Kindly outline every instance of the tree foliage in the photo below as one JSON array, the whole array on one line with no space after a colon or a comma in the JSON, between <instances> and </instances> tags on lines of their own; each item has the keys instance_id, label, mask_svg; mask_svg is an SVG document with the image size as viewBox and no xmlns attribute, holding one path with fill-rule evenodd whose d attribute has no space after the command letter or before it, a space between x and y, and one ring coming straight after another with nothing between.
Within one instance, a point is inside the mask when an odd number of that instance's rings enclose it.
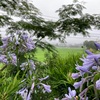
<instances>
[{"instance_id":1,"label":"tree foliage","mask_svg":"<svg viewBox=\"0 0 100 100\"><path fill-rule=\"evenodd\" d=\"M47 46L44 42L44 44L42 44L43 41L41 40L46 37L48 37L50 39L54 39L58 37L60 37L60 35L58 35L55 33L55 29L56 27L55 22L51 21L47 21L41 17L41 13L39 11L33 4L33 3L28 0L11 0L13 1L9 0L2 0L4 1L0 1L0 10L4 12L2 13L5 13L5 15L1 15L0 18L0 22L1 22L0 26L2 27L3 26L5 27L7 24L7 28L6 32L9 34L15 35L13 34L17 33L26 32L32 36L33 37L35 37L36 45L38 41L39 42L38 44L42 43L40 47L44 48L46 47L50 49L50 47L52 52L53 49L51 47L55 48L53 46L49 47L47 47L51 45L47 43ZM18 19L16 22L12 17L12 16L18 18Z\"/></svg>"},{"instance_id":2,"label":"tree foliage","mask_svg":"<svg viewBox=\"0 0 100 100\"><path fill-rule=\"evenodd\" d=\"M32 4L34 3L29 1L31 0L1 0L0 3L0 10L3 11L4 14L2 15L0 15L0 27L7 27L7 31L5 31L9 34L12 34L20 32L26 32L32 36L33 37L35 37L36 45L38 41L39 42L41 43L43 42L42 39L46 37L47 37L50 39L56 39L54 38L64 39L61 37L68 35L69 35L72 33L74 33L75 36L78 33L80 33L87 36L88 32L87 30L92 29L92 25L93 26L98 29L100 29L100 15L94 14L96 15L91 15L86 13L85 15L83 12L83 11L85 8L83 5L77 2L75 2L72 4L66 5L68 6L64 5L56 12L58 12L59 18L57 22L51 21L47 21L41 17L41 14L39 10ZM15 21L13 18L14 17L18 18L19 19ZM44 44L40 44L43 46L40 46L45 48Z\"/></svg>"},{"instance_id":3,"label":"tree foliage","mask_svg":"<svg viewBox=\"0 0 100 100\"><path fill-rule=\"evenodd\" d=\"M70 35L70 33L74 33L75 36L77 33L82 33L80 34L87 35L88 33L88 31L86 30L92 29L92 26L95 26L96 29L98 27L99 30L100 26L100 16L98 15L92 15L87 13L83 13L83 11L85 8L82 4L75 2L75 3L67 5L63 5L59 10L57 10L59 16L59 20L57 21L58 31L65 34Z\"/></svg>"},{"instance_id":4,"label":"tree foliage","mask_svg":"<svg viewBox=\"0 0 100 100\"><path fill-rule=\"evenodd\" d=\"M98 50L97 49L97 48L94 43L94 41L86 41L88 40L84 41L83 45L88 49Z\"/></svg>"}]
</instances>

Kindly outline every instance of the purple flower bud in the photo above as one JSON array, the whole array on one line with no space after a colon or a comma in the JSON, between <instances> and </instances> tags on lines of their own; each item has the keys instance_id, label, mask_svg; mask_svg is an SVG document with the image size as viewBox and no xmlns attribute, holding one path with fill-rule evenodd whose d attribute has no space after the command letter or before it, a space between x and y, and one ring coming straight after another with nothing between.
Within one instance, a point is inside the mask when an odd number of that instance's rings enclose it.
<instances>
[{"instance_id":1,"label":"purple flower bud","mask_svg":"<svg viewBox=\"0 0 100 100\"><path fill-rule=\"evenodd\" d=\"M35 47L35 45L30 43L26 43L26 46L28 50L33 50Z\"/></svg>"},{"instance_id":2,"label":"purple flower bud","mask_svg":"<svg viewBox=\"0 0 100 100\"><path fill-rule=\"evenodd\" d=\"M23 40L27 40L28 38L28 34L27 33L23 33L23 35L21 36Z\"/></svg>"},{"instance_id":3,"label":"purple flower bud","mask_svg":"<svg viewBox=\"0 0 100 100\"><path fill-rule=\"evenodd\" d=\"M75 82L73 86L74 86L76 90L78 88L84 83L82 81L78 82Z\"/></svg>"},{"instance_id":4,"label":"purple flower bud","mask_svg":"<svg viewBox=\"0 0 100 100\"><path fill-rule=\"evenodd\" d=\"M18 40L15 42L15 45L19 45L20 44Z\"/></svg>"},{"instance_id":5,"label":"purple flower bud","mask_svg":"<svg viewBox=\"0 0 100 100\"><path fill-rule=\"evenodd\" d=\"M6 37L2 39L3 44L7 43L9 39L9 37Z\"/></svg>"},{"instance_id":6,"label":"purple flower bud","mask_svg":"<svg viewBox=\"0 0 100 100\"><path fill-rule=\"evenodd\" d=\"M31 87L31 91L30 89L29 93L27 97L27 100L31 100L31 95L33 92L34 86L34 82Z\"/></svg>"},{"instance_id":7,"label":"purple flower bud","mask_svg":"<svg viewBox=\"0 0 100 100\"><path fill-rule=\"evenodd\" d=\"M76 91L75 90L71 90L69 86L68 88L69 94L65 94L65 98L60 99L63 100L77 100L75 99L76 93Z\"/></svg>"},{"instance_id":8,"label":"purple flower bud","mask_svg":"<svg viewBox=\"0 0 100 100\"><path fill-rule=\"evenodd\" d=\"M89 100L88 99L88 98L87 96L86 99L85 98L85 97L80 97L80 100Z\"/></svg>"},{"instance_id":9,"label":"purple flower bud","mask_svg":"<svg viewBox=\"0 0 100 100\"><path fill-rule=\"evenodd\" d=\"M92 66L93 71L94 70L97 70L97 66Z\"/></svg>"},{"instance_id":10,"label":"purple flower bud","mask_svg":"<svg viewBox=\"0 0 100 100\"><path fill-rule=\"evenodd\" d=\"M96 89L99 90L100 90L100 79L96 81Z\"/></svg>"},{"instance_id":11,"label":"purple flower bud","mask_svg":"<svg viewBox=\"0 0 100 100\"><path fill-rule=\"evenodd\" d=\"M7 58L6 58L2 60L3 63L8 64L8 62Z\"/></svg>"},{"instance_id":12,"label":"purple flower bud","mask_svg":"<svg viewBox=\"0 0 100 100\"><path fill-rule=\"evenodd\" d=\"M90 71L89 71L91 67L92 66L83 66L79 68L79 70L85 72L90 73Z\"/></svg>"},{"instance_id":13,"label":"purple flower bud","mask_svg":"<svg viewBox=\"0 0 100 100\"><path fill-rule=\"evenodd\" d=\"M2 39L2 41L3 45L1 46L0 47L1 48L6 49L8 44L9 37L6 37Z\"/></svg>"},{"instance_id":14,"label":"purple flower bud","mask_svg":"<svg viewBox=\"0 0 100 100\"><path fill-rule=\"evenodd\" d=\"M11 54L11 58L13 58L11 60L12 64L16 65L17 67L17 58L15 54Z\"/></svg>"},{"instance_id":15,"label":"purple flower bud","mask_svg":"<svg viewBox=\"0 0 100 100\"><path fill-rule=\"evenodd\" d=\"M88 88L85 89L79 94L80 100L85 100L85 96L87 91L88 91ZM86 100L88 100L88 97L86 97Z\"/></svg>"},{"instance_id":16,"label":"purple flower bud","mask_svg":"<svg viewBox=\"0 0 100 100\"><path fill-rule=\"evenodd\" d=\"M46 92L50 93L51 91L50 87L51 89L51 87L52 86L48 85L42 83L40 84L44 87L45 91Z\"/></svg>"},{"instance_id":17,"label":"purple flower bud","mask_svg":"<svg viewBox=\"0 0 100 100\"><path fill-rule=\"evenodd\" d=\"M6 58L6 55L0 55L0 61L1 61Z\"/></svg>"},{"instance_id":18,"label":"purple flower bud","mask_svg":"<svg viewBox=\"0 0 100 100\"><path fill-rule=\"evenodd\" d=\"M26 89L22 89L17 92L17 94L20 94L23 99L23 100L27 100L27 98L28 90L25 88Z\"/></svg>"},{"instance_id":19,"label":"purple flower bud","mask_svg":"<svg viewBox=\"0 0 100 100\"><path fill-rule=\"evenodd\" d=\"M71 90L69 86L68 91L69 89L69 96L67 96L72 98L76 96L76 91L75 90ZM65 94L65 96L66 96L66 95Z\"/></svg>"},{"instance_id":20,"label":"purple flower bud","mask_svg":"<svg viewBox=\"0 0 100 100\"><path fill-rule=\"evenodd\" d=\"M8 61L6 55L0 55L0 62L7 64L8 64Z\"/></svg>"},{"instance_id":21,"label":"purple flower bud","mask_svg":"<svg viewBox=\"0 0 100 100\"><path fill-rule=\"evenodd\" d=\"M88 60L83 62L83 66L93 66L94 63L96 63L92 60Z\"/></svg>"},{"instance_id":22,"label":"purple flower bud","mask_svg":"<svg viewBox=\"0 0 100 100\"><path fill-rule=\"evenodd\" d=\"M84 51L89 55L90 55L94 54L88 50Z\"/></svg>"},{"instance_id":23,"label":"purple flower bud","mask_svg":"<svg viewBox=\"0 0 100 100\"><path fill-rule=\"evenodd\" d=\"M33 60L29 60L30 66L31 69L34 70L35 70L35 65Z\"/></svg>"},{"instance_id":24,"label":"purple flower bud","mask_svg":"<svg viewBox=\"0 0 100 100\"><path fill-rule=\"evenodd\" d=\"M85 58L81 59L83 58L80 59L83 61L83 66L80 66L76 67L77 70L85 72L89 72L90 68L95 64L95 60L93 58L91 59ZM92 55L87 55L90 56Z\"/></svg>"},{"instance_id":25,"label":"purple flower bud","mask_svg":"<svg viewBox=\"0 0 100 100\"><path fill-rule=\"evenodd\" d=\"M72 73L72 78L75 79L79 78L80 76L80 74L78 73Z\"/></svg>"},{"instance_id":26,"label":"purple flower bud","mask_svg":"<svg viewBox=\"0 0 100 100\"><path fill-rule=\"evenodd\" d=\"M0 47L0 48L5 49L6 49L8 44L6 43L1 46Z\"/></svg>"},{"instance_id":27,"label":"purple flower bud","mask_svg":"<svg viewBox=\"0 0 100 100\"><path fill-rule=\"evenodd\" d=\"M89 72L90 73L89 69L90 69L91 66L77 66L76 68L79 72L80 70L80 76L84 75L84 73Z\"/></svg>"},{"instance_id":28,"label":"purple flower bud","mask_svg":"<svg viewBox=\"0 0 100 100\"><path fill-rule=\"evenodd\" d=\"M27 64L29 63L25 62L20 65L21 69L21 70L25 70L25 67L29 65Z\"/></svg>"},{"instance_id":29,"label":"purple flower bud","mask_svg":"<svg viewBox=\"0 0 100 100\"><path fill-rule=\"evenodd\" d=\"M89 55L85 58L90 59L96 59L100 58L100 54L92 54L94 55Z\"/></svg>"},{"instance_id":30,"label":"purple flower bud","mask_svg":"<svg viewBox=\"0 0 100 100\"><path fill-rule=\"evenodd\" d=\"M94 42L94 43L98 50L99 48L100 50L100 44L96 42Z\"/></svg>"}]
</instances>

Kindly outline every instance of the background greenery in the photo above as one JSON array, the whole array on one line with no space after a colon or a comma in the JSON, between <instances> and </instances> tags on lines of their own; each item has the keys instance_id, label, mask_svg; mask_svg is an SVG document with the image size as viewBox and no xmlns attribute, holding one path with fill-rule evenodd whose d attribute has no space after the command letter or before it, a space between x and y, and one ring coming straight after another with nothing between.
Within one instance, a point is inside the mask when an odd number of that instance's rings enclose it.
<instances>
[{"instance_id":1,"label":"background greenery","mask_svg":"<svg viewBox=\"0 0 100 100\"><path fill-rule=\"evenodd\" d=\"M75 48L61 47L56 47L57 52L55 53L59 54L62 58L66 58L65 57L69 55L67 54L73 54L84 53L84 48ZM45 50L38 48L36 52L35 57L40 61L44 61L45 59L45 54L49 52L46 50ZM50 55L50 52L49 53Z\"/></svg>"}]
</instances>

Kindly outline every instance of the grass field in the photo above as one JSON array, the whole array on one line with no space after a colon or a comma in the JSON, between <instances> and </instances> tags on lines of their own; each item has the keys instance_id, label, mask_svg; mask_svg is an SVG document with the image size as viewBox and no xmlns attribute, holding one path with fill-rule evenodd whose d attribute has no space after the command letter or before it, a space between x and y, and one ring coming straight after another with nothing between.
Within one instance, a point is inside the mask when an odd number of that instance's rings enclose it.
<instances>
[{"instance_id":1,"label":"grass field","mask_svg":"<svg viewBox=\"0 0 100 100\"><path fill-rule=\"evenodd\" d=\"M58 53L61 57L65 57L69 55L67 54L75 54L80 53L84 53L84 52L83 48L72 48L60 47L55 48L57 49ZM45 49L44 51L40 49L38 49L36 54L35 57L40 61L44 61L45 60L45 56L44 56L47 51Z\"/></svg>"}]
</instances>

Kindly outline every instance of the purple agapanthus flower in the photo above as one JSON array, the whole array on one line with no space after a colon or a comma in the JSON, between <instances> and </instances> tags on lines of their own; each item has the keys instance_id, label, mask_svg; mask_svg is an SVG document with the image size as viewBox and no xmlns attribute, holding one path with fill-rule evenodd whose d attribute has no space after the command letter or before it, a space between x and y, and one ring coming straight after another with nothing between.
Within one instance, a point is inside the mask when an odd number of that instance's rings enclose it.
<instances>
[{"instance_id":1,"label":"purple agapanthus flower","mask_svg":"<svg viewBox=\"0 0 100 100\"><path fill-rule=\"evenodd\" d=\"M75 90L71 90L71 88L69 86L68 89L69 93L64 95L66 96L60 100L76 100L75 95L76 97L76 91Z\"/></svg>"},{"instance_id":2,"label":"purple agapanthus flower","mask_svg":"<svg viewBox=\"0 0 100 100\"><path fill-rule=\"evenodd\" d=\"M79 64L76 68L79 72L80 70L80 76L84 75L87 71L89 74L89 70L91 66L79 66Z\"/></svg>"},{"instance_id":3,"label":"purple agapanthus flower","mask_svg":"<svg viewBox=\"0 0 100 100\"><path fill-rule=\"evenodd\" d=\"M28 38L28 34L26 33L24 33L21 35L22 39L26 41Z\"/></svg>"},{"instance_id":4,"label":"purple agapanthus flower","mask_svg":"<svg viewBox=\"0 0 100 100\"><path fill-rule=\"evenodd\" d=\"M2 39L2 41L3 45L1 46L0 47L2 49L6 49L8 45L8 43L9 37L6 37Z\"/></svg>"},{"instance_id":5,"label":"purple agapanthus flower","mask_svg":"<svg viewBox=\"0 0 100 100\"><path fill-rule=\"evenodd\" d=\"M30 69L33 70L35 70L35 65L33 60L29 60L30 65Z\"/></svg>"},{"instance_id":6,"label":"purple agapanthus flower","mask_svg":"<svg viewBox=\"0 0 100 100\"><path fill-rule=\"evenodd\" d=\"M34 49L35 47L35 45L32 39L31 40L31 36L30 38L27 33L25 33L21 35L21 37L23 41L22 47L23 47L22 50L24 48L24 51L30 51ZM20 51L22 52L23 50Z\"/></svg>"},{"instance_id":7,"label":"purple agapanthus flower","mask_svg":"<svg viewBox=\"0 0 100 100\"><path fill-rule=\"evenodd\" d=\"M83 81L78 81L80 82L75 82L73 86L75 87L75 89L79 88L83 83Z\"/></svg>"},{"instance_id":8,"label":"purple agapanthus flower","mask_svg":"<svg viewBox=\"0 0 100 100\"><path fill-rule=\"evenodd\" d=\"M17 67L17 57L14 53L9 56L11 56L11 60L12 64L16 65Z\"/></svg>"},{"instance_id":9,"label":"purple agapanthus flower","mask_svg":"<svg viewBox=\"0 0 100 100\"><path fill-rule=\"evenodd\" d=\"M31 100L31 95L33 92L35 84L33 83L29 92L28 97L27 95L27 100Z\"/></svg>"},{"instance_id":10,"label":"purple agapanthus flower","mask_svg":"<svg viewBox=\"0 0 100 100\"><path fill-rule=\"evenodd\" d=\"M8 61L6 55L0 55L0 62L7 64L8 64Z\"/></svg>"},{"instance_id":11,"label":"purple agapanthus flower","mask_svg":"<svg viewBox=\"0 0 100 100\"><path fill-rule=\"evenodd\" d=\"M34 49L35 47L36 46L32 43L28 43L27 41L26 46L29 51Z\"/></svg>"},{"instance_id":12,"label":"purple agapanthus flower","mask_svg":"<svg viewBox=\"0 0 100 100\"><path fill-rule=\"evenodd\" d=\"M72 98L76 96L76 91L75 90L71 90L70 86L68 89L69 93L69 95L65 94L65 96L71 99Z\"/></svg>"},{"instance_id":13,"label":"purple agapanthus flower","mask_svg":"<svg viewBox=\"0 0 100 100\"><path fill-rule=\"evenodd\" d=\"M33 83L29 92L28 93L28 89L26 88L24 88L18 91L17 94L20 94L23 100L31 100L31 95L33 92L35 84Z\"/></svg>"},{"instance_id":14,"label":"purple agapanthus flower","mask_svg":"<svg viewBox=\"0 0 100 100\"><path fill-rule=\"evenodd\" d=\"M83 62L83 66L91 66L95 63L94 60L95 59L90 59L86 57L87 58L80 58Z\"/></svg>"},{"instance_id":15,"label":"purple agapanthus flower","mask_svg":"<svg viewBox=\"0 0 100 100\"><path fill-rule=\"evenodd\" d=\"M90 73L90 68L91 70L92 66L98 65L96 64L100 65L99 58L100 58L100 54L96 54L90 53L88 50L88 54L86 58L85 57L81 58L79 58L83 61L83 65L81 66L77 66L76 68L77 70L82 72L86 72Z\"/></svg>"},{"instance_id":16,"label":"purple agapanthus flower","mask_svg":"<svg viewBox=\"0 0 100 100\"><path fill-rule=\"evenodd\" d=\"M93 66L82 66L78 69L81 71L87 73L85 72L90 73L89 69Z\"/></svg>"},{"instance_id":17,"label":"purple agapanthus flower","mask_svg":"<svg viewBox=\"0 0 100 100\"><path fill-rule=\"evenodd\" d=\"M90 55L94 54L88 50L84 51L89 55Z\"/></svg>"},{"instance_id":18,"label":"purple agapanthus flower","mask_svg":"<svg viewBox=\"0 0 100 100\"><path fill-rule=\"evenodd\" d=\"M1 46L0 47L2 49L6 49L8 45L8 43L6 43Z\"/></svg>"},{"instance_id":19,"label":"purple agapanthus flower","mask_svg":"<svg viewBox=\"0 0 100 100\"><path fill-rule=\"evenodd\" d=\"M1 61L6 58L6 55L0 55L0 61Z\"/></svg>"},{"instance_id":20,"label":"purple agapanthus flower","mask_svg":"<svg viewBox=\"0 0 100 100\"><path fill-rule=\"evenodd\" d=\"M92 70L97 70L98 67L96 66L92 66Z\"/></svg>"},{"instance_id":21,"label":"purple agapanthus flower","mask_svg":"<svg viewBox=\"0 0 100 100\"><path fill-rule=\"evenodd\" d=\"M100 54L95 54L91 55L88 55L86 58L93 61L95 63L99 65L100 65L99 58L100 60Z\"/></svg>"},{"instance_id":22,"label":"purple agapanthus flower","mask_svg":"<svg viewBox=\"0 0 100 100\"><path fill-rule=\"evenodd\" d=\"M25 88L22 89L17 92L17 94L20 94L23 100L27 100L28 90Z\"/></svg>"},{"instance_id":23,"label":"purple agapanthus flower","mask_svg":"<svg viewBox=\"0 0 100 100\"><path fill-rule=\"evenodd\" d=\"M4 37L2 40L3 44L7 43L9 39L9 37Z\"/></svg>"},{"instance_id":24,"label":"purple agapanthus flower","mask_svg":"<svg viewBox=\"0 0 100 100\"><path fill-rule=\"evenodd\" d=\"M28 63L26 62L22 63L20 66L21 70L25 70L25 67L28 66Z\"/></svg>"},{"instance_id":25,"label":"purple agapanthus flower","mask_svg":"<svg viewBox=\"0 0 100 100\"><path fill-rule=\"evenodd\" d=\"M86 93L88 90L88 88L85 89L79 94L80 100L88 100L88 97L85 97Z\"/></svg>"},{"instance_id":26,"label":"purple agapanthus flower","mask_svg":"<svg viewBox=\"0 0 100 100\"><path fill-rule=\"evenodd\" d=\"M100 79L96 81L96 89L99 90L100 90Z\"/></svg>"},{"instance_id":27,"label":"purple agapanthus flower","mask_svg":"<svg viewBox=\"0 0 100 100\"><path fill-rule=\"evenodd\" d=\"M80 76L80 74L78 73L72 73L72 78L75 79L79 78Z\"/></svg>"},{"instance_id":28,"label":"purple agapanthus flower","mask_svg":"<svg viewBox=\"0 0 100 100\"><path fill-rule=\"evenodd\" d=\"M19 45L21 43L17 40L16 39L15 45Z\"/></svg>"},{"instance_id":29,"label":"purple agapanthus flower","mask_svg":"<svg viewBox=\"0 0 100 100\"><path fill-rule=\"evenodd\" d=\"M100 50L100 43L94 42L94 43L98 50L99 48Z\"/></svg>"},{"instance_id":30,"label":"purple agapanthus flower","mask_svg":"<svg viewBox=\"0 0 100 100\"><path fill-rule=\"evenodd\" d=\"M51 86L49 85L47 85L42 83L40 84L44 87L44 91L49 93L53 90L51 90Z\"/></svg>"}]
</instances>

